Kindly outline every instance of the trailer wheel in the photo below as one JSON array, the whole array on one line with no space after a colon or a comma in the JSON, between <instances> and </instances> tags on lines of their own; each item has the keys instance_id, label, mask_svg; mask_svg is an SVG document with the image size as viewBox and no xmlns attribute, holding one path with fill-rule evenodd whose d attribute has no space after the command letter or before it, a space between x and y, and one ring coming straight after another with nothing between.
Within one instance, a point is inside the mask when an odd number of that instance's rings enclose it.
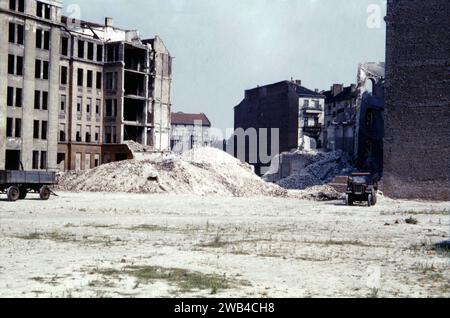
<instances>
[{"instance_id":1,"label":"trailer wheel","mask_svg":"<svg viewBox=\"0 0 450 318\"><path fill-rule=\"evenodd\" d=\"M20 187L19 190L20 193L19 198L20 200L24 200L26 197L28 193L27 188L23 187Z\"/></svg>"},{"instance_id":2,"label":"trailer wheel","mask_svg":"<svg viewBox=\"0 0 450 318\"><path fill-rule=\"evenodd\" d=\"M51 192L48 186L42 186L39 192L41 200L49 200L51 193Z\"/></svg>"},{"instance_id":3,"label":"trailer wheel","mask_svg":"<svg viewBox=\"0 0 450 318\"><path fill-rule=\"evenodd\" d=\"M13 202L17 201L19 199L20 195L20 191L18 187L16 186L11 186L11 187L7 189L7 195L8 201Z\"/></svg>"}]
</instances>

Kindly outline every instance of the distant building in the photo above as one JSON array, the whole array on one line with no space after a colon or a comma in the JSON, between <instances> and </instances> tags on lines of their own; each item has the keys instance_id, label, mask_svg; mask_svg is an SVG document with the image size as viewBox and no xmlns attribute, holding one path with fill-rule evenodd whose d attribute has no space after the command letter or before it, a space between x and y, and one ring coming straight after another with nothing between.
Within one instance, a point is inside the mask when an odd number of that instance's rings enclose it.
<instances>
[{"instance_id":1,"label":"distant building","mask_svg":"<svg viewBox=\"0 0 450 318\"><path fill-rule=\"evenodd\" d=\"M263 160L262 156L274 156L282 152L298 149L303 146L311 140L320 148L323 144L324 106L325 96L317 92L306 88L301 85L301 81L283 81L273 84L259 87L245 91L245 97L240 104L235 107L235 127L236 133L234 145L234 154L239 157L238 147L239 130L246 132L248 137L245 142L245 161L253 165L257 174L263 174L270 164L270 160ZM273 150L271 129L279 129L279 137L276 141L280 146ZM260 133L263 128L267 128L267 139ZM256 129L256 136L252 136L251 129ZM262 145L267 149L261 149Z\"/></svg>"},{"instance_id":2,"label":"distant building","mask_svg":"<svg viewBox=\"0 0 450 318\"><path fill-rule=\"evenodd\" d=\"M210 133L211 123L205 114L201 113L197 114L191 114L179 112L171 114L171 125L172 129L171 134L171 150L177 153L183 153L192 149L200 147L206 147L211 145L211 138Z\"/></svg>"},{"instance_id":3,"label":"distant building","mask_svg":"<svg viewBox=\"0 0 450 318\"><path fill-rule=\"evenodd\" d=\"M353 158L355 155L355 138L354 140L356 126L357 100L357 91L355 83L345 88L343 84L333 84L330 90L322 93L326 96L325 105L325 118L324 141L324 148L331 151L342 150L349 154Z\"/></svg>"}]
</instances>

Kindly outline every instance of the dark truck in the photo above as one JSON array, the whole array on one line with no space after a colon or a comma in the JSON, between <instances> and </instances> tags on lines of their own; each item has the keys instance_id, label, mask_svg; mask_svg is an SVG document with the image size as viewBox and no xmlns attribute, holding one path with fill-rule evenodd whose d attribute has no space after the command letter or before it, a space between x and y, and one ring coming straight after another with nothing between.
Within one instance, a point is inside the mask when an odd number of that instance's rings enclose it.
<instances>
[{"instance_id":1,"label":"dark truck","mask_svg":"<svg viewBox=\"0 0 450 318\"><path fill-rule=\"evenodd\" d=\"M347 185L346 196L346 205L352 206L356 202L367 202L368 207L376 205L377 201L378 181L379 178L377 176L370 173L353 173L348 179Z\"/></svg>"},{"instance_id":2,"label":"dark truck","mask_svg":"<svg viewBox=\"0 0 450 318\"><path fill-rule=\"evenodd\" d=\"M29 192L39 193L41 200L48 200L53 192L50 188L50 186L56 184L56 172L36 171L23 171L7 170L5 171L0 171L0 193L6 193L8 201L14 202L16 201L25 199Z\"/></svg>"}]
</instances>

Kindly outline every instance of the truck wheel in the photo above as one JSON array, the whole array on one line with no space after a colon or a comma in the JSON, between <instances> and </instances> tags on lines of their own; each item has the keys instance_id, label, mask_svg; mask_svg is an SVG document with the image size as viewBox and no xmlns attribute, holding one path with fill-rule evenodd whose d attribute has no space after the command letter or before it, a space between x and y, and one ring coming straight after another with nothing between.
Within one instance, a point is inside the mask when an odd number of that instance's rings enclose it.
<instances>
[{"instance_id":1,"label":"truck wheel","mask_svg":"<svg viewBox=\"0 0 450 318\"><path fill-rule=\"evenodd\" d=\"M368 200L366 201L368 201L367 205L369 206L367 207L371 207L373 201L373 197L372 194L369 194L368 196Z\"/></svg>"},{"instance_id":2,"label":"truck wheel","mask_svg":"<svg viewBox=\"0 0 450 318\"><path fill-rule=\"evenodd\" d=\"M19 198L20 200L24 200L26 197L28 192L27 189L28 188L22 187L19 188L20 193Z\"/></svg>"},{"instance_id":3,"label":"truck wheel","mask_svg":"<svg viewBox=\"0 0 450 318\"><path fill-rule=\"evenodd\" d=\"M377 203L377 195L375 192L372 196L372 204L374 207Z\"/></svg>"},{"instance_id":4,"label":"truck wheel","mask_svg":"<svg viewBox=\"0 0 450 318\"><path fill-rule=\"evenodd\" d=\"M347 205L349 206L353 206L354 204L353 196L351 195L347 195L346 199L347 201Z\"/></svg>"},{"instance_id":5,"label":"truck wheel","mask_svg":"<svg viewBox=\"0 0 450 318\"><path fill-rule=\"evenodd\" d=\"M17 201L19 199L20 195L20 191L18 187L16 186L11 186L11 187L7 189L7 195L8 201L13 202Z\"/></svg>"},{"instance_id":6,"label":"truck wheel","mask_svg":"<svg viewBox=\"0 0 450 318\"><path fill-rule=\"evenodd\" d=\"M51 193L51 192L48 186L45 186L41 187L41 188L39 192L41 200L49 200Z\"/></svg>"}]
</instances>

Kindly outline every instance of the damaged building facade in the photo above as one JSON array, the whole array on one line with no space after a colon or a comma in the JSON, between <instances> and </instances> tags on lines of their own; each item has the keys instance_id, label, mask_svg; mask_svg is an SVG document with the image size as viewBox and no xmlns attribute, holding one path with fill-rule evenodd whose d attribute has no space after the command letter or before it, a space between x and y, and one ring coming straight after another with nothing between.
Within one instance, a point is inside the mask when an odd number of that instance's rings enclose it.
<instances>
[{"instance_id":1,"label":"damaged building facade","mask_svg":"<svg viewBox=\"0 0 450 318\"><path fill-rule=\"evenodd\" d=\"M123 143L129 139L155 151L170 151L171 67L172 59L161 38L142 39L137 31L115 27L112 18L106 18L104 24L74 20L61 16L62 1L1 0L0 23L4 31L0 37L0 60L5 61L0 69L0 168L16 168L21 161L25 170L80 170L92 168L103 163L130 158L130 151Z\"/></svg>"},{"instance_id":2,"label":"damaged building facade","mask_svg":"<svg viewBox=\"0 0 450 318\"><path fill-rule=\"evenodd\" d=\"M390 197L450 200L450 87L449 74L450 56L449 52L450 40L448 33L450 26L450 2L446 0L432 0L428 1L412 0L388 0L386 21L387 26L386 76L385 145L383 191Z\"/></svg>"},{"instance_id":3,"label":"damaged building facade","mask_svg":"<svg viewBox=\"0 0 450 318\"><path fill-rule=\"evenodd\" d=\"M347 87L342 84L333 84L330 90L322 93L326 96L325 103L325 118L324 141L324 148L331 151L342 150L349 154L353 158L355 155L355 138L354 140L356 125L357 99L357 92L356 85L353 84Z\"/></svg>"},{"instance_id":4,"label":"damaged building facade","mask_svg":"<svg viewBox=\"0 0 450 318\"><path fill-rule=\"evenodd\" d=\"M239 141L243 142L245 153L245 158L238 158L254 166L257 174L263 175L270 167L270 160L263 162L262 157L273 157L282 152L287 152L304 147L321 147L323 143L324 109L325 96L317 91L311 90L302 86L300 81L290 80L259 87L245 91L245 98L234 109L235 132L233 149L235 156L240 157L238 149ZM278 129L278 136L272 136L272 129ZM255 129L255 137L251 133L251 129ZM265 129L267 133L262 134L260 129ZM274 150L273 140L278 144ZM239 132L247 133L245 135L239 134Z\"/></svg>"}]
</instances>

